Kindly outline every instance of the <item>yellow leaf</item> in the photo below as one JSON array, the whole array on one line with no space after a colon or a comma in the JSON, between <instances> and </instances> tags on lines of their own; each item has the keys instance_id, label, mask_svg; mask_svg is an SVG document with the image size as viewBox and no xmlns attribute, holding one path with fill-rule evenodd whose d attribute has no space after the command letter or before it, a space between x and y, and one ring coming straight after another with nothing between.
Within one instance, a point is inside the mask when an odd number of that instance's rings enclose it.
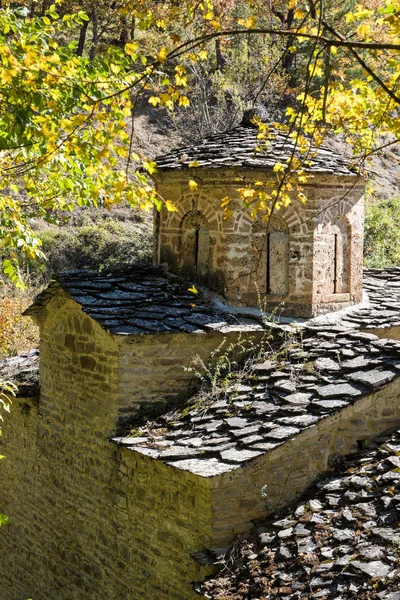
<instances>
[{"instance_id":1,"label":"yellow leaf","mask_svg":"<svg viewBox=\"0 0 400 600\"><path fill-rule=\"evenodd\" d=\"M163 47L159 50L157 58L159 62L164 62L167 60L168 52L167 48L165 47Z\"/></svg>"},{"instance_id":2,"label":"yellow leaf","mask_svg":"<svg viewBox=\"0 0 400 600\"><path fill-rule=\"evenodd\" d=\"M151 96L148 101L151 105L156 106L161 102L160 98L155 96Z\"/></svg>"},{"instance_id":3,"label":"yellow leaf","mask_svg":"<svg viewBox=\"0 0 400 600\"><path fill-rule=\"evenodd\" d=\"M360 25L359 25L357 29L357 33L363 38L365 38L369 36L370 32L370 27L368 24L364 23Z\"/></svg>"},{"instance_id":4,"label":"yellow leaf","mask_svg":"<svg viewBox=\"0 0 400 600\"><path fill-rule=\"evenodd\" d=\"M297 19L301 19L305 17L305 13L300 9L296 9L294 12L294 17Z\"/></svg>"},{"instance_id":5,"label":"yellow leaf","mask_svg":"<svg viewBox=\"0 0 400 600\"><path fill-rule=\"evenodd\" d=\"M177 208L173 203L172 201L168 200L166 200L164 204L168 212L177 212L178 209Z\"/></svg>"},{"instance_id":6,"label":"yellow leaf","mask_svg":"<svg viewBox=\"0 0 400 600\"><path fill-rule=\"evenodd\" d=\"M199 59L202 60L207 60L208 56L208 52L205 50L201 50L198 55Z\"/></svg>"},{"instance_id":7,"label":"yellow leaf","mask_svg":"<svg viewBox=\"0 0 400 600\"><path fill-rule=\"evenodd\" d=\"M254 16L252 16L245 21L244 25L246 29L254 28L255 26L256 21Z\"/></svg>"},{"instance_id":8,"label":"yellow leaf","mask_svg":"<svg viewBox=\"0 0 400 600\"><path fill-rule=\"evenodd\" d=\"M330 52L332 55L336 55L338 51L338 48L335 46L331 46L330 48Z\"/></svg>"},{"instance_id":9,"label":"yellow leaf","mask_svg":"<svg viewBox=\"0 0 400 600\"><path fill-rule=\"evenodd\" d=\"M139 46L139 44L135 43L129 43L127 44L126 44L124 49L126 54L127 54L130 56L131 56L135 53Z\"/></svg>"},{"instance_id":10,"label":"yellow leaf","mask_svg":"<svg viewBox=\"0 0 400 600\"><path fill-rule=\"evenodd\" d=\"M196 160L195 160L188 165L190 167L197 167L199 166L199 162Z\"/></svg>"},{"instance_id":11,"label":"yellow leaf","mask_svg":"<svg viewBox=\"0 0 400 600\"><path fill-rule=\"evenodd\" d=\"M213 11L209 11L204 15L204 19L210 21L214 18L214 13Z\"/></svg>"},{"instance_id":12,"label":"yellow leaf","mask_svg":"<svg viewBox=\"0 0 400 600\"><path fill-rule=\"evenodd\" d=\"M224 197L221 201L221 207L223 207L224 208L228 206L230 202L230 198L228 196Z\"/></svg>"},{"instance_id":13,"label":"yellow leaf","mask_svg":"<svg viewBox=\"0 0 400 600\"><path fill-rule=\"evenodd\" d=\"M179 105L186 107L190 106L190 102L188 98L185 96L180 96L179 99Z\"/></svg>"},{"instance_id":14,"label":"yellow leaf","mask_svg":"<svg viewBox=\"0 0 400 600\"><path fill-rule=\"evenodd\" d=\"M199 293L197 288L196 288L194 284L193 284L191 288L188 288L188 291L192 292L193 294L197 294Z\"/></svg>"},{"instance_id":15,"label":"yellow leaf","mask_svg":"<svg viewBox=\"0 0 400 600\"><path fill-rule=\"evenodd\" d=\"M191 191L196 191L198 187L198 186L197 182L191 179L190 179L188 183L189 187Z\"/></svg>"},{"instance_id":16,"label":"yellow leaf","mask_svg":"<svg viewBox=\"0 0 400 600\"><path fill-rule=\"evenodd\" d=\"M186 73L186 68L184 66L179 64L175 67L175 71L180 75L184 75L182 74Z\"/></svg>"},{"instance_id":17,"label":"yellow leaf","mask_svg":"<svg viewBox=\"0 0 400 600\"><path fill-rule=\"evenodd\" d=\"M274 165L273 170L275 172L281 172L285 171L286 167L286 166L279 162L278 162Z\"/></svg>"}]
</instances>

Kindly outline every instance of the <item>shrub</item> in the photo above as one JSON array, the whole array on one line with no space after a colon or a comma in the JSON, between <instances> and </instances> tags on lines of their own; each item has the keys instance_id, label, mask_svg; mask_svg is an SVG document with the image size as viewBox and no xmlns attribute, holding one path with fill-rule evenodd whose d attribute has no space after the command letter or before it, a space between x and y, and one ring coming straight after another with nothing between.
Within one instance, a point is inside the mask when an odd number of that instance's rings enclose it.
<instances>
[{"instance_id":1,"label":"shrub","mask_svg":"<svg viewBox=\"0 0 400 600\"><path fill-rule=\"evenodd\" d=\"M135 263L151 263L152 249L151 231L148 222L134 223L130 221L115 221L110 219L102 222L74 227L69 225L61 227L46 228L38 232L43 245L42 247L47 259L45 263L34 262L26 266L26 270L31 280L36 284L46 282L53 273L68 270L82 269L96 271L106 268L121 267Z\"/></svg>"},{"instance_id":2,"label":"shrub","mask_svg":"<svg viewBox=\"0 0 400 600\"><path fill-rule=\"evenodd\" d=\"M364 241L364 258L365 266L377 268L396 265L400 265L400 198L394 198L366 204L365 234Z\"/></svg>"}]
</instances>

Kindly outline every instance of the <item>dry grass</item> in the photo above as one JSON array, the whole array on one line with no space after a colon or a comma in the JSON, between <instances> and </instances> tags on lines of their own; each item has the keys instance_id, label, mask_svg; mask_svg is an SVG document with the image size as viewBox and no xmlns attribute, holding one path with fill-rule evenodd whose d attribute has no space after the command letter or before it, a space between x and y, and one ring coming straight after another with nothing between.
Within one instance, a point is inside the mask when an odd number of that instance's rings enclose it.
<instances>
[{"instance_id":1,"label":"dry grass","mask_svg":"<svg viewBox=\"0 0 400 600\"><path fill-rule=\"evenodd\" d=\"M39 330L30 317L23 317L22 313L32 301L32 299L35 294L31 291L18 293L4 285L0 290L0 358L5 358L37 347L39 342Z\"/></svg>"}]
</instances>

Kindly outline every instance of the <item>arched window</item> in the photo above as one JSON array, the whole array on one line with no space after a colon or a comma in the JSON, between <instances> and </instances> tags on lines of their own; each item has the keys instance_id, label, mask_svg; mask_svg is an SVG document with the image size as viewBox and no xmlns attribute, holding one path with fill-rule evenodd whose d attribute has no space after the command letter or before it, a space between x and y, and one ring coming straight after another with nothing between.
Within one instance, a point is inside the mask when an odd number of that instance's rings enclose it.
<instances>
[{"instance_id":1,"label":"arched window","mask_svg":"<svg viewBox=\"0 0 400 600\"><path fill-rule=\"evenodd\" d=\"M198 211L191 211L183 217L181 224L181 240L180 255L181 271L183 275L194 281L203 282L207 281L209 265L210 239L208 223L204 216Z\"/></svg>"},{"instance_id":2,"label":"arched window","mask_svg":"<svg viewBox=\"0 0 400 600\"><path fill-rule=\"evenodd\" d=\"M288 289L289 251L289 237L287 225L283 219L277 216L272 216L270 220L267 236L266 259L266 293L271 295L284 296L288 295Z\"/></svg>"}]
</instances>

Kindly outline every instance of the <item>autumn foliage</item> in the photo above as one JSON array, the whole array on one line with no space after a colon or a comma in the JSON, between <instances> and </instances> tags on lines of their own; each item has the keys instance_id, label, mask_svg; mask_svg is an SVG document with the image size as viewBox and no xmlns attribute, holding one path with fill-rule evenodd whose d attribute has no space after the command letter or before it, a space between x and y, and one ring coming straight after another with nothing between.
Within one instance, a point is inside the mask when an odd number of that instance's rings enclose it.
<instances>
[{"instance_id":1,"label":"autumn foliage","mask_svg":"<svg viewBox=\"0 0 400 600\"><path fill-rule=\"evenodd\" d=\"M0 359L37 347L39 334L38 329L31 319L27 317L22 317L22 313L25 309L31 303L31 299L26 296L15 297L5 285L0 291Z\"/></svg>"}]
</instances>

